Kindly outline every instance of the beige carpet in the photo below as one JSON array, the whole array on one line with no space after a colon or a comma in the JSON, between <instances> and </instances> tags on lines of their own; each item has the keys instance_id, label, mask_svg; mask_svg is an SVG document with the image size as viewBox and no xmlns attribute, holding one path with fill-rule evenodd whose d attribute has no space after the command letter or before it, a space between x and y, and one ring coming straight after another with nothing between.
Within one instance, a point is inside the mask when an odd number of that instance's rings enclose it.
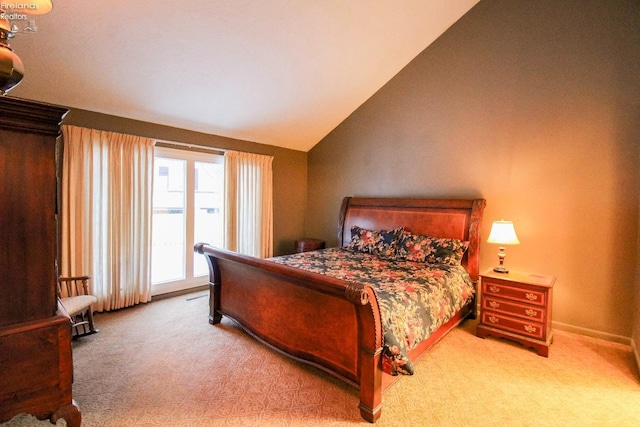
<instances>
[{"instance_id":1,"label":"beige carpet","mask_svg":"<svg viewBox=\"0 0 640 427\"><path fill-rule=\"evenodd\" d=\"M208 324L206 291L157 301L134 308L95 316L101 332L74 342L74 397L82 410L83 426L306 426L310 425L331 426L369 425L359 417L357 391L321 372L289 360L259 344L227 320L215 327ZM558 331L548 359L505 340L476 338L474 322L468 321L448 335L418 362L416 375L402 379L384 395L380 426L636 426L640 424L640 386L631 350L621 345ZM12 427L37 424L33 419L31 424L6 423Z\"/></svg>"}]
</instances>

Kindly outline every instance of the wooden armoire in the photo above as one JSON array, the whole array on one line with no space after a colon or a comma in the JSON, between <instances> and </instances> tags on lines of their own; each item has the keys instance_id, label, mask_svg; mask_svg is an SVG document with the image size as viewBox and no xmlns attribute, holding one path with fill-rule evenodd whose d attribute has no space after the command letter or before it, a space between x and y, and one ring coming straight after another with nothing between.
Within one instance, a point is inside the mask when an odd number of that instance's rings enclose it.
<instances>
[{"instance_id":1,"label":"wooden armoire","mask_svg":"<svg viewBox=\"0 0 640 427\"><path fill-rule=\"evenodd\" d=\"M56 297L57 215L57 189L60 125L67 110L60 107L8 97L0 97L0 424L19 414L25 413L54 422L63 417L70 427L80 426L81 417L79 409L72 398L73 368L71 342L71 321L59 308Z\"/></svg>"}]
</instances>

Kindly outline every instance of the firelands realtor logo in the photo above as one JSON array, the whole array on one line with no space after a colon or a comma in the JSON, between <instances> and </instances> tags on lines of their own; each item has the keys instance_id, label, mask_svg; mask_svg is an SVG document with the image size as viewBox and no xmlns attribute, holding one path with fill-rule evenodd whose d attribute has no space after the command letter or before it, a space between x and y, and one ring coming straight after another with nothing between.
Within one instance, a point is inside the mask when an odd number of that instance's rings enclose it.
<instances>
[{"instance_id":1,"label":"firelands realtor logo","mask_svg":"<svg viewBox=\"0 0 640 427\"><path fill-rule=\"evenodd\" d=\"M37 12L41 5L36 2L27 2L23 3L9 2L0 2L0 8L3 10L8 10L23 11L21 12L28 11Z\"/></svg>"},{"instance_id":2,"label":"firelands realtor logo","mask_svg":"<svg viewBox=\"0 0 640 427\"><path fill-rule=\"evenodd\" d=\"M38 29L33 15L47 13L49 10L43 10L40 3L36 1L30 2L6 2L0 1L0 18L8 20L11 24L11 33L24 32L34 32Z\"/></svg>"}]
</instances>

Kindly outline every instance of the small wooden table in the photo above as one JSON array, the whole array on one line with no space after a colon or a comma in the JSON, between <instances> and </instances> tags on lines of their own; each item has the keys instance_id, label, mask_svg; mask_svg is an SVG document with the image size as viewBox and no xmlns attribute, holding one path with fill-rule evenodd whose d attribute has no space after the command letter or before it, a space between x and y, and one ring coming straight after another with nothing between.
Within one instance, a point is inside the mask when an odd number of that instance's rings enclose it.
<instances>
[{"instance_id":1,"label":"small wooden table","mask_svg":"<svg viewBox=\"0 0 640 427\"><path fill-rule=\"evenodd\" d=\"M477 336L483 338L491 336L509 339L536 350L540 356L548 357L549 347L553 340L553 331L551 327L552 310L552 294L555 277L549 276L516 272L500 273L489 270L480 275L481 285L481 311L480 322L476 331Z\"/></svg>"},{"instance_id":2,"label":"small wooden table","mask_svg":"<svg viewBox=\"0 0 640 427\"><path fill-rule=\"evenodd\" d=\"M296 243L296 253L298 253L316 250L323 249L325 248L325 242L324 240L308 238L304 238L302 239L296 240L295 245Z\"/></svg>"}]
</instances>

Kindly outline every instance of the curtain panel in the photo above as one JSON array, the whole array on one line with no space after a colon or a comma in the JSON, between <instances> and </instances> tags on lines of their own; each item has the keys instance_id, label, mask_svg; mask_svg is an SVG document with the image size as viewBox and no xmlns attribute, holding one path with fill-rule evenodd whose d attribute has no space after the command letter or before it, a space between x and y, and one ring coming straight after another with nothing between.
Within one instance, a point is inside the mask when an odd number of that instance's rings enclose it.
<instances>
[{"instance_id":1,"label":"curtain panel","mask_svg":"<svg viewBox=\"0 0 640 427\"><path fill-rule=\"evenodd\" d=\"M226 151L225 156L225 212L224 219L225 241L225 249L261 258L271 257L273 253L273 214L272 167L273 157L244 152Z\"/></svg>"},{"instance_id":2,"label":"curtain panel","mask_svg":"<svg viewBox=\"0 0 640 427\"><path fill-rule=\"evenodd\" d=\"M67 125L63 125L64 150L63 155L61 223L61 256L60 275L65 276L87 274L91 276L92 293L99 299L94 309L98 311L108 311L151 301L151 239L154 143L152 139Z\"/></svg>"}]
</instances>

